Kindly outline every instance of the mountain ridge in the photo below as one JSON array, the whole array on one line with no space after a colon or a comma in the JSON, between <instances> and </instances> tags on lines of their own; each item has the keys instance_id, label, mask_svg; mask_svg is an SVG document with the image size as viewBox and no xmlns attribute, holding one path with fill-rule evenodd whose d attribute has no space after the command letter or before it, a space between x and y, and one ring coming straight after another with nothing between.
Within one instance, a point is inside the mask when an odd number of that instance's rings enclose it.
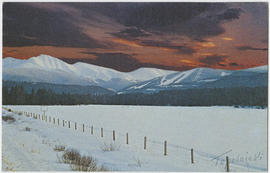
<instances>
[{"instance_id":1,"label":"mountain ridge","mask_svg":"<svg viewBox=\"0 0 270 173\"><path fill-rule=\"evenodd\" d=\"M177 71L165 70L154 68L143 67L130 72L122 72L112 69L91 64L80 62L69 64L57 58L47 55L40 54L42 55L24 60L9 57L3 58L3 80L49 83L71 85L94 86L98 86L123 93L136 92L156 92L160 90L173 89L182 89L198 87L202 86L213 87L212 83L218 86L225 85L230 86L222 82L218 81L224 79L230 83L230 80L239 80L239 76L241 77L245 76L245 82L241 81L243 86L246 82L248 86L254 86L247 83L252 76L257 73L267 73L268 65L239 70L229 70L215 69L202 67L184 71ZM262 82L265 78L265 74L262 79L256 80Z\"/></svg>"},{"instance_id":2,"label":"mountain ridge","mask_svg":"<svg viewBox=\"0 0 270 173\"><path fill-rule=\"evenodd\" d=\"M22 81L35 82L48 82L44 81L44 77L50 79L48 83L65 84L94 85L105 87L111 86L112 89L117 90L136 83L142 81L166 74L173 73L174 71L156 69L154 68L142 68L128 73L116 71L116 70L85 63L81 63L69 64L59 59L46 55L42 55L30 58L26 60L21 60L9 57L3 59L3 78L6 80L10 80L14 79ZM144 71L148 71L151 75L145 76L141 75ZM40 77L39 79L37 73L41 73ZM45 75L49 72L52 75ZM64 81L61 79L65 79Z\"/></svg>"}]
</instances>

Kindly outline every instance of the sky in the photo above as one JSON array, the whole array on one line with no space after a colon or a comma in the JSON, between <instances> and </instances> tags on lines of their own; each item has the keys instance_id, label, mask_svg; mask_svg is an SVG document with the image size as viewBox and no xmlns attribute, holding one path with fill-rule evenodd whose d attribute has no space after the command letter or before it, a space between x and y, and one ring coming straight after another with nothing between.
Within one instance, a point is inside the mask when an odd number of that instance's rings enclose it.
<instances>
[{"instance_id":1,"label":"sky","mask_svg":"<svg viewBox=\"0 0 270 173\"><path fill-rule=\"evenodd\" d=\"M144 2L123 3L119 2L110 3L100 2L63 3L33 2L25 3L5 2L3 6L3 58L10 57L25 59L42 54L54 56L69 63L84 62L115 69L119 71L127 72L135 70L141 67L151 67L163 69L181 71L199 67L236 70L259 66L268 64L268 3L264 2L216 3L206 3L160 2L156 3Z\"/></svg>"}]
</instances>

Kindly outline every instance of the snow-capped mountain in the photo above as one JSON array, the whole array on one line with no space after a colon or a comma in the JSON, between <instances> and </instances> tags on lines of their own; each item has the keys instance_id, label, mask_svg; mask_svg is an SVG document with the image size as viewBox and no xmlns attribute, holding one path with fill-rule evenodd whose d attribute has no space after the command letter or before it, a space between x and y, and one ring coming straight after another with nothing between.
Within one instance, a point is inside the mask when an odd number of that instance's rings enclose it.
<instances>
[{"instance_id":1,"label":"snow-capped mountain","mask_svg":"<svg viewBox=\"0 0 270 173\"><path fill-rule=\"evenodd\" d=\"M239 71L247 71L261 73L267 73L268 71L268 67L266 64L265 66L262 66L251 68L246 69L242 70Z\"/></svg>"},{"instance_id":2,"label":"snow-capped mountain","mask_svg":"<svg viewBox=\"0 0 270 173\"><path fill-rule=\"evenodd\" d=\"M117 90L124 88L130 85L157 77L169 74L176 72L174 71L163 70L152 68L141 68L129 73L120 72L112 69L107 68L80 62L73 64L69 64L59 59L46 55L39 55L41 56L31 58L26 60L22 60L9 57L3 59L3 80L19 81L36 82L42 82L58 84L81 85L92 85L99 86L110 89Z\"/></svg>"},{"instance_id":3,"label":"snow-capped mountain","mask_svg":"<svg viewBox=\"0 0 270 173\"><path fill-rule=\"evenodd\" d=\"M238 87L250 87L263 86L267 86L267 66L263 66L259 67L242 70L234 71L213 69L207 68L197 68L190 70L182 72L177 72L173 73L146 81L144 81L128 87L118 92L119 94L126 93L132 93L137 92L150 93L157 92L161 90L187 89L192 88L215 88Z\"/></svg>"},{"instance_id":4,"label":"snow-capped mountain","mask_svg":"<svg viewBox=\"0 0 270 173\"><path fill-rule=\"evenodd\" d=\"M148 93L157 92L161 90L186 89L191 88L212 88L216 87L220 88L227 87L239 87L243 86L248 87L263 86L267 86L267 78L268 66L264 66L258 67L235 71L213 69L209 68L197 68L183 72L164 70L153 68L141 68L131 72L121 72L108 68L80 62L73 64L69 64L59 59L46 55L42 55L25 60L21 60L9 57L3 59L3 80L34 82L39 82L57 84L93 86L97 86L116 91L119 93L128 93L141 92Z\"/></svg>"}]
</instances>

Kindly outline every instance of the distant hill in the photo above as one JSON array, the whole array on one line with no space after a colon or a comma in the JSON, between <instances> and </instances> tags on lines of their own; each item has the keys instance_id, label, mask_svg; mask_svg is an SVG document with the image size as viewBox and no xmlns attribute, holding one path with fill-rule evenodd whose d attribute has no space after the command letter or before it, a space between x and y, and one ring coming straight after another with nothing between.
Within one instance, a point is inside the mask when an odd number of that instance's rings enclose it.
<instances>
[{"instance_id":1,"label":"distant hill","mask_svg":"<svg viewBox=\"0 0 270 173\"><path fill-rule=\"evenodd\" d=\"M27 93L31 93L33 88L36 92L39 89L44 89L48 90L49 89L53 91L55 93L60 94L64 93L75 94L85 95L88 94L95 95L114 94L114 91L109 90L98 86L89 86L71 85L55 84L45 83L41 83L23 82L7 81L3 81L2 86L3 84L3 87L7 86L9 88L16 86L23 86L25 90Z\"/></svg>"}]
</instances>

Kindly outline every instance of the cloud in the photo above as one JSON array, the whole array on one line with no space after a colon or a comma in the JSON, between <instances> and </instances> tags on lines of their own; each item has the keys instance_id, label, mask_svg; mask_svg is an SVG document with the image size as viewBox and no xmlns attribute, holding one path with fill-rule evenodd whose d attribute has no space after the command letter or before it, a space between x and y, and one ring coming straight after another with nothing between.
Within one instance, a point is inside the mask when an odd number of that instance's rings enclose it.
<instances>
[{"instance_id":1,"label":"cloud","mask_svg":"<svg viewBox=\"0 0 270 173\"><path fill-rule=\"evenodd\" d=\"M81 28L71 22L73 20L71 15L64 10L60 10L50 11L46 8L38 8L32 5L36 3L4 3L3 8L3 46L15 47L20 46L31 46L36 45L45 46L49 45L50 46L75 47L92 48L101 48L106 47L101 43L87 35L82 32ZM43 4L46 6L46 3Z\"/></svg>"},{"instance_id":2,"label":"cloud","mask_svg":"<svg viewBox=\"0 0 270 173\"><path fill-rule=\"evenodd\" d=\"M113 42L122 44L127 46L138 47L136 48L141 47L142 47L144 46L140 45L140 43L136 41L132 41L124 39L118 38L113 38L112 40Z\"/></svg>"},{"instance_id":3,"label":"cloud","mask_svg":"<svg viewBox=\"0 0 270 173\"><path fill-rule=\"evenodd\" d=\"M142 42L141 40L141 45L146 46L162 48L167 49L175 50L179 53L177 54L185 54L190 55L196 52L195 51L193 48L186 46L180 45L182 46L178 45L175 45L168 41L161 41L147 40L143 40Z\"/></svg>"},{"instance_id":4,"label":"cloud","mask_svg":"<svg viewBox=\"0 0 270 173\"><path fill-rule=\"evenodd\" d=\"M112 39L113 42L122 44L128 46L139 48L156 48L160 49L164 51L168 51L175 52L179 54L183 54L190 55L196 52L192 47L181 45L177 45L173 44L169 41L165 41L149 40L138 40L140 39L135 40L131 41L133 40L119 38L116 38Z\"/></svg>"},{"instance_id":5,"label":"cloud","mask_svg":"<svg viewBox=\"0 0 270 173\"><path fill-rule=\"evenodd\" d=\"M115 33L111 33L111 35L121 38L128 39L133 39L139 37L146 37L151 35L140 29L135 27L131 27L133 28L128 28L119 32Z\"/></svg>"},{"instance_id":6,"label":"cloud","mask_svg":"<svg viewBox=\"0 0 270 173\"><path fill-rule=\"evenodd\" d=\"M126 39L132 39L140 37L146 37L151 35L174 34L184 35L193 39L198 39L203 40L203 38L218 35L224 32L224 27L223 29L220 22L234 20L239 18L241 12L241 8L228 8L226 3L141 3L137 2L133 3L93 3L4 3L3 8L3 46L21 46L42 45L89 48L106 48L106 44L91 37L91 34L85 34L82 28L77 24L83 21L85 25L96 27L94 23L106 23L114 21L127 28L121 31L110 33L114 36ZM102 15L106 17L107 21L103 21ZM106 28L99 28L103 30Z\"/></svg>"},{"instance_id":7,"label":"cloud","mask_svg":"<svg viewBox=\"0 0 270 173\"><path fill-rule=\"evenodd\" d=\"M230 41L235 40L233 38L229 37L222 37L221 39L226 41Z\"/></svg>"},{"instance_id":8,"label":"cloud","mask_svg":"<svg viewBox=\"0 0 270 173\"><path fill-rule=\"evenodd\" d=\"M131 55L123 53L105 53L87 52L80 52L86 54L95 55L96 57L96 59L90 59L83 61L86 62L97 65L115 69L119 71L131 71L141 67L141 66L140 62L133 57L133 55Z\"/></svg>"},{"instance_id":9,"label":"cloud","mask_svg":"<svg viewBox=\"0 0 270 173\"><path fill-rule=\"evenodd\" d=\"M222 22L234 20L239 18L242 9L236 8L228 8L226 3L132 3L128 4L123 4L116 7L116 13L120 14L111 16L116 19L120 23L126 26L140 28L150 32L160 32L160 34L165 33L163 32L178 34L187 36L194 39L195 38L201 39L206 37L219 35L224 32L224 30L221 25ZM126 15L122 14L126 11Z\"/></svg>"},{"instance_id":10,"label":"cloud","mask_svg":"<svg viewBox=\"0 0 270 173\"><path fill-rule=\"evenodd\" d=\"M232 66L239 66L239 64L237 63L233 62L228 65Z\"/></svg>"},{"instance_id":11,"label":"cloud","mask_svg":"<svg viewBox=\"0 0 270 173\"><path fill-rule=\"evenodd\" d=\"M210 55L212 56L207 56L207 57L199 59L200 62L206 64L204 65L208 65L212 66L210 65L216 66L214 65L219 65L223 66L227 64L223 64L225 63L227 58L226 56L218 55Z\"/></svg>"},{"instance_id":12,"label":"cloud","mask_svg":"<svg viewBox=\"0 0 270 173\"><path fill-rule=\"evenodd\" d=\"M238 46L237 49L243 51L251 50L258 51L266 51L269 49L267 48L258 48L250 46Z\"/></svg>"},{"instance_id":13,"label":"cloud","mask_svg":"<svg viewBox=\"0 0 270 173\"><path fill-rule=\"evenodd\" d=\"M231 21L232 20L239 19L240 13L244 11L240 8L230 8L228 9L224 12L222 14L218 14L217 17L219 20Z\"/></svg>"},{"instance_id":14,"label":"cloud","mask_svg":"<svg viewBox=\"0 0 270 173\"><path fill-rule=\"evenodd\" d=\"M78 59L60 58L63 60L69 63L82 62L84 62L101 66L114 69L119 71L128 72L135 70L142 67L158 68L160 69L175 70L179 71L188 70L194 68L194 66L192 65L184 65L179 67L175 66L170 66L152 63L145 63L141 62L134 58L135 54L131 54L117 53L106 53L86 52L80 52L82 53L96 56L96 59Z\"/></svg>"},{"instance_id":15,"label":"cloud","mask_svg":"<svg viewBox=\"0 0 270 173\"><path fill-rule=\"evenodd\" d=\"M121 36L137 37L141 34L141 31L147 31L147 34L151 33L159 35L166 34L179 34L195 39L202 39L206 37L219 35L224 32L224 28L221 26L222 22L231 21L239 18L242 11L240 8L229 8L227 3L188 3L178 2L162 3L132 2L130 3L95 3L83 4L77 3L71 4L74 8L80 9L84 12L85 16L88 16L89 11L94 11L110 18L127 27L132 28L119 33L115 33L116 35Z\"/></svg>"}]
</instances>

